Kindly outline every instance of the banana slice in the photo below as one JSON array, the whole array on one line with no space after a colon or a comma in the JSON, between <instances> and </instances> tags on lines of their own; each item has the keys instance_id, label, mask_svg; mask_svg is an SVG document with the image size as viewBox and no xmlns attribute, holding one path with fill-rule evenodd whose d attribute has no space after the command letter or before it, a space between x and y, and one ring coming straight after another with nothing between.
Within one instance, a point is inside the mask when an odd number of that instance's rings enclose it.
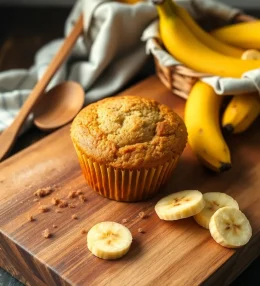
<instances>
[{"instance_id":1,"label":"banana slice","mask_svg":"<svg viewBox=\"0 0 260 286\"><path fill-rule=\"evenodd\" d=\"M252 229L250 223L246 217L241 211L236 208L232 207L223 207L216 211L212 217L209 224L209 228L211 235L216 242L225 247L230 248L238 248L246 244L250 239L252 235Z\"/></svg>"},{"instance_id":2,"label":"banana slice","mask_svg":"<svg viewBox=\"0 0 260 286\"><path fill-rule=\"evenodd\" d=\"M239 206L237 202L233 198L228 195L224 193L218 192L209 192L204 194L203 193L203 197L205 202L205 206L203 210L199 213L194 216L195 221L200 225L208 230L209 226L209 222L213 214L220 208L227 206L233 207L239 210Z\"/></svg>"},{"instance_id":3,"label":"banana slice","mask_svg":"<svg viewBox=\"0 0 260 286\"><path fill-rule=\"evenodd\" d=\"M204 201L202 193L196 190L189 190L185 191L174 193L159 200L155 206L155 211L161 220L176 220L193 216L201 211L204 207Z\"/></svg>"},{"instance_id":4,"label":"banana slice","mask_svg":"<svg viewBox=\"0 0 260 286\"><path fill-rule=\"evenodd\" d=\"M259 60L260 58L260 52L257 50L253 49L249 49L247 50L242 54L241 59L246 60L250 60L248 59L255 60Z\"/></svg>"},{"instance_id":5,"label":"banana slice","mask_svg":"<svg viewBox=\"0 0 260 286\"><path fill-rule=\"evenodd\" d=\"M105 222L101 222L93 226L89 231L87 235L87 245L89 250L96 256L100 258L109 260L112 259L117 259L123 256L127 253L130 248L132 241L132 235L128 228L118 223L114 222L107 221Z\"/></svg>"}]
</instances>

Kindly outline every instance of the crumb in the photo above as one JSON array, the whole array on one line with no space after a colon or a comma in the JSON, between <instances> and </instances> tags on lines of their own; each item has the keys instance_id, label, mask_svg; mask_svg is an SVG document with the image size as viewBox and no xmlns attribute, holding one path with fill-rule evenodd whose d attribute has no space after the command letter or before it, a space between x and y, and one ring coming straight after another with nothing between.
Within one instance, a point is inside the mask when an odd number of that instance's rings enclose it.
<instances>
[{"instance_id":1,"label":"crumb","mask_svg":"<svg viewBox=\"0 0 260 286\"><path fill-rule=\"evenodd\" d=\"M63 200L60 200L59 204L58 205L59 208L66 208L68 205L67 201Z\"/></svg>"},{"instance_id":2,"label":"crumb","mask_svg":"<svg viewBox=\"0 0 260 286\"><path fill-rule=\"evenodd\" d=\"M79 195L79 199L83 202L87 201L87 198L83 195Z\"/></svg>"},{"instance_id":3,"label":"crumb","mask_svg":"<svg viewBox=\"0 0 260 286\"><path fill-rule=\"evenodd\" d=\"M75 214L73 214L72 217L72 219L76 219L74 220L78 219L78 216Z\"/></svg>"},{"instance_id":4,"label":"crumb","mask_svg":"<svg viewBox=\"0 0 260 286\"><path fill-rule=\"evenodd\" d=\"M39 210L43 213L44 213L49 211L49 207L45 205L41 205L39 208Z\"/></svg>"},{"instance_id":5,"label":"crumb","mask_svg":"<svg viewBox=\"0 0 260 286\"><path fill-rule=\"evenodd\" d=\"M38 202L39 201L36 197L33 201L34 202Z\"/></svg>"},{"instance_id":6,"label":"crumb","mask_svg":"<svg viewBox=\"0 0 260 286\"><path fill-rule=\"evenodd\" d=\"M53 226L53 228L57 228L57 225L53 224L52 228Z\"/></svg>"},{"instance_id":7,"label":"crumb","mask_svg":"<svg viewBox=\"0 0 260 286\"><path fill-rule=\"evenodd\" d=\"M80 190L77 190L76 193L77 196L82 195L84 193Z\"/></svg>"},{"instance_id":8,"label":"crumb","mask_svg":"<svg viewBox=\"0 0 260 286\"><path fill-rule=\"evenodd\" d=\"M41 188L35 191L34 194L35 196L42 197L43 197L48 195L55 190L54 189L53 187L47 187L45 188Z\"/></svg>"},{"instance_id":9,"label":"crumb","mask_svg":"<svg viewBox=\"0 0 260 286\"><path fill-rule=\"evenodd\" d=\"M140 233L144 233L144 230L142 228L138 228L138 232Z\"/></svg>"},{"instance_id":10,"label":"crumb","mask_svg":"<svg viewBox=\"0 0 260 286\"><path fill-rule=\"evenodd\" d=\"M76 191L73 191L69 193L68 196L69 199L76 198L77 196L77 195Z\"/></svg>"},{"instance_id":11,"label":"crumb","mask_svg":"<svg viewBox=\"0 0 260 286\"><path fill-rule=\"evenodd\" d=\"M122 221L123 223L127 223L129 221L127 219L123 219Z\"/></svg>"},{"instance_id":12,"label":"crumb","mask_svg":"<svg viewBox=\"0 0 260 286\"><path fill-rule=\"evenodd\" d=\"M28 215L28 221L32 222L33 221L35 220L33 216L32 215Z\"/></svg>"},{"instance_id":13,"label":"crumb","mask_svg":"<svg viewBox=\"0 0 260 286\"><path fill-rule=\"evenodd\" d=\"M139 212L138 216L142 219L145 218L146 218L146 216L144 212Z\"/></svg>"},{"instance_id":14,"label":"crumb","mask_svg":"<svg viewBox=\"0 0 260 286\"><path fill-rule=\"evenodd\" d=\"M54 211L57 213L62 213L61 210L57 209Z\"/></svg>"},{"instance_id":15,"label":"crumb","mask_svg":"<svg viewBox=\"0 0 260 286\"><path fill-rule=\"evenodd\" d=\"M44 238L50 238L52 234L50 232L48 228L44 230L42 234Z\"/></svg>"},{"instance_id":16,"label":"crumb","mask_svg":"<svg viewBox=\"0 0 260 286\"><path fill-rule=\"evenodd\" d=\"M88 232L84 229L82 229L81 232L81 234L86 234Z\"/></svg>"},{"instance_id":17,"label":"crumb","mask_svg":"<svg viewBox=\"0 0 260 286\"><path fill-rule=\"evenodd\" d=\"M76 208L76 205L71 203L69 203L68 206L70 208Z\"/></svg>"},{"instance_id":18,"label":"crumb","mask_svg":"<svg viewBox=\"0 0 260 286\"><path fill-rule=\"evenodd\" d=\"M51 202L52 202L53 205L58 205L60 203L60 199L58 199L54 197L53 197Z\"/></svg>"}]
</instances>

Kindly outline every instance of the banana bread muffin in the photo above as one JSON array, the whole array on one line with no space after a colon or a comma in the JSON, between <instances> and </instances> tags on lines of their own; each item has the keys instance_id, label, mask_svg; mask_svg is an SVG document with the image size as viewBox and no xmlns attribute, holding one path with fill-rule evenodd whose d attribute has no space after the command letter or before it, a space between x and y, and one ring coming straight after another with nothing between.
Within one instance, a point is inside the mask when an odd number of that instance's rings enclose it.
<instances>
[{"instance_id":1,"label":"banana bread muffin","mask_svg":"<svg viewBox=\"0 0 260 286\"><path fill-rule=\"evenodd\" d=\"M158 191L160 186L165 183L171 174L176 164L186 145L187 139L187 132L186 127L183 121L172 109L153 100L143 98L135 96L120 96L118 97L107 98L91 104L81 110L74 120L71 127L71 138L77 153L82 170L88 184L95 190L102 195L108 198L120 201L137 201L145 199L153 195Z\"/></svg>"}]
</instances>

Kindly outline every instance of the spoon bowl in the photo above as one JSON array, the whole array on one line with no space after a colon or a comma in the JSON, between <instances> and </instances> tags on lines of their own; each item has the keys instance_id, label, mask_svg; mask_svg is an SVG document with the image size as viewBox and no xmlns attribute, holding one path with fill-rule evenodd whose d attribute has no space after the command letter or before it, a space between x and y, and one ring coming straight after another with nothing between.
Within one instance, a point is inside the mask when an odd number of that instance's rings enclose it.
<instances>
[{"instance_id":1,"label":"spoon bowl","mask_svg":"<svg viewBox=\"0 0 260 286\"><path fill-rule=\"evenodd\" d=\"M38 101L36 106L34 110L34 124L40 129L44 131L50 131L58 128L68 123L73 120L73 119L81 109L83 107L84 101L85 93L81 85L75 82L71 81L67 81L56 86L50 90Z\"/></svg>"}]
</instances>

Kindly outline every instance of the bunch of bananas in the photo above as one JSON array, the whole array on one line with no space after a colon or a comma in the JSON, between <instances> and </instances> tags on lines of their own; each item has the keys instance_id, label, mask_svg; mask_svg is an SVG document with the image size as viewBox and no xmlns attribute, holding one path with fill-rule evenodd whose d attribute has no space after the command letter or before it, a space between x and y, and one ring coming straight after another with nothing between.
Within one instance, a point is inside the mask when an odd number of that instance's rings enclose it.
<instances>
[{"instance_id":1,"label":"bunch of bananas","mask_svg":"<svg viewBox=\"0 0 260 286\"><path fill-rule=\"evenodd\" d=\"M260 67L260 52L254 49L260 48L260 38L257 31L260 27L260 21L246 23L236 24L216 30L210 33L206 32L198 25L184 8L179 6L172 0L153 0L159 15L159 26L161 39L167 51L186 66L196 71L217 76L239 78L246 72ZM245 131L254 121L258 117L260 110L260 103L259 94L247 94L235 95L228 104L224 112L222 120L219 120L223 97L216 94L211 86L199 80L194 85L189 95L185 108L185 115L184 119L186 124L189 136L188 141L193 151L201 162L207 167L217 172L228 171L231 167L231 155L222 133L222 128L232 133L239 133Z\"/></svg>"}]
</instances>

